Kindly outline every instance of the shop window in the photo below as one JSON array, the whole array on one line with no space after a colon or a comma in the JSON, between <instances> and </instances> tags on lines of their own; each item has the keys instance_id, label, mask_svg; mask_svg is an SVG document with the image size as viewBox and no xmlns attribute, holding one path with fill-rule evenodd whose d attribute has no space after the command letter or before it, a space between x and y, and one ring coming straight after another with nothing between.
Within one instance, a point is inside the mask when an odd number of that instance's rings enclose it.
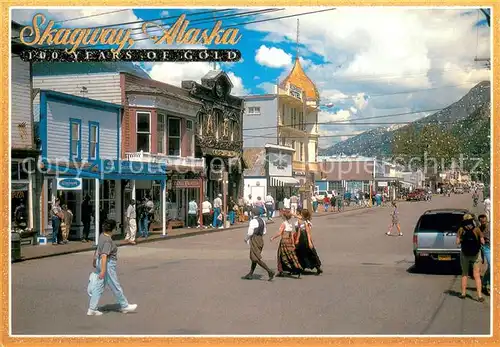
<instances>
[{"instance_id":1,"label":"shop window","mask_svg":"<svg viewBox=\"0 0 500 347\"><path fill-rule=\"evenodd\" d=\"M81 160L81 120L77 119L70 118L70 159L75 160Z\"/></svg>"},{"instance_id":2,"label":"shop window","mask_svg":"<svg viewBox=\"0 0 500 347\"><path fill-rule=\"evenodd\" d=\"M94 160L99 158L99 123L97 122L89 122L89 160Z\"/></svg>"},{"instance_id":3,"label":"shop window","mask_svg":"<svg viewBox=\"0 0 500 347\"><path fill-rule=\"evenodd\" d=\"M157 153L165 153L165 116L162 114L158 114L157 119Z\"/></svg>"},{"instance_id":4,"label":"shop window","mask_svg":"<svg viewBox=\"0 0 500 347\"><path fill-rule=\"evenodd\" d=\"M168 118L168 155L179 156L181 155L181 123L179 118Z\"/></svg>"},{"instance_id":5,"label":"shop window","mask_svg":"<svg viewBox=\"0 0 500 347\"><path fill-rule=\"evenodd\" d=\"M151 145L151 129L150 125L151 115L149 112L136 112L137 123L137 127L136 131L137 135L137 151L141 151L149 153Z\"/></svg>"}]
</instances>

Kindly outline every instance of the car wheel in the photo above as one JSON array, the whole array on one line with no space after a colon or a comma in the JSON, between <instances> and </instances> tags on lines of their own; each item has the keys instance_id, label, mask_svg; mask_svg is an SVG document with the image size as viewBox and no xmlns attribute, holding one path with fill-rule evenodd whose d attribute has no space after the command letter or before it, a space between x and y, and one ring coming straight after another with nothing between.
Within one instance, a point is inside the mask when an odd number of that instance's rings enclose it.
<instances>
[{"instance_id":1,"label":"car wheel","mask_svg":"<svg viewBox=\"0 0 500 347\"><path fill-rule=\"evenodd\" d=\"M415 256L414 261L414 268L418 271L422 271L424 269L425 265L424 260L420 257Z\"/></svg>"}]
</instances>

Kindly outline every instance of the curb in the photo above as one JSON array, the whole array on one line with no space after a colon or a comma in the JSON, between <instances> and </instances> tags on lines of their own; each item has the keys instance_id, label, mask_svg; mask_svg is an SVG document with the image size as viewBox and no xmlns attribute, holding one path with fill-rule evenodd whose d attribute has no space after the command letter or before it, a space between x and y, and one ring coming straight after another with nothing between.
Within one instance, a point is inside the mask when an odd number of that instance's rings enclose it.
<instances>
[{"instance_id":1,"label":"curb","mask_svg":"<svg viewBox=\"0 0 500 347\"><path fill-rule=\"evenodd\" d=\"M155 238L151 238L139 241L137 245L154 242L161 241L165 241L169 240L178 239L200 235L204 235L212 233L222 232L241 229L247 227L244 223L239 225L224 229L205 229L197 231L188 232L183 234L168 236L168 234L164 237ZM20 259L11 263L18 263L33 260L54 257L64 255L86 252L95 250L97 246L91 246L81 249L71 250L50 254L46 254L30 257L22 257ZM326 213L316 214L315 217L331 216L335 216L346 213L354 211L368 211L372 208L358 207L350 210L334 213ZM117 243L117 247L128 246L127 244ZM272 224L277 223L274 221L266 221L267 224ZM116 241L122 241L121 240L114 240Z\"/></svg>"},{"instance_id":2,"label":"curb","mask_svg":"<svg viewBox=\"0 0 500 347\"><path fill-rule=\"evenodd\" d=\"M199 235L205 235L211 233L213 233L241 229L247 226L243 225L236 226L224 229L205 229L198 231L194 231L182 234L176 235L168 236L168 233L165 237L161 236L158 238L152 238L144 239L136 243L136 245L153 242L191 237ZM88 247L80 249L64 251L56 253L49 254L45 254L31 257L23 257L16 261L12 261L12 263L16 263L38 259L48 258L63 255L86 252L95 250L96 246L93 245ZM117 247L128 246L128 244L116 243ZM267 223L272 224L275 222L273 221ZM121 241L121 239L113 241Z\"/></svg>"}]
</instances>

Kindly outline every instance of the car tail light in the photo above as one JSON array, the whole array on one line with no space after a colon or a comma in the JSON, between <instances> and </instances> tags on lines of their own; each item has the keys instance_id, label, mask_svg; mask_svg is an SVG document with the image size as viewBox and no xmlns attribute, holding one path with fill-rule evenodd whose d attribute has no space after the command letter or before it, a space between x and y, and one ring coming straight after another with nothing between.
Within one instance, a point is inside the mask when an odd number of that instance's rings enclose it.
<instances>
[{"instance_id":1,"label":"car tail light","mask_svg":"<svg viewBox=\"0 0 500 347\"><path fill-rule=\"evenodd\" d=\"M418 236L419 235L415 234L413 236L413 243L416 247L418 243Z\"/></svg>"}]
</instances>

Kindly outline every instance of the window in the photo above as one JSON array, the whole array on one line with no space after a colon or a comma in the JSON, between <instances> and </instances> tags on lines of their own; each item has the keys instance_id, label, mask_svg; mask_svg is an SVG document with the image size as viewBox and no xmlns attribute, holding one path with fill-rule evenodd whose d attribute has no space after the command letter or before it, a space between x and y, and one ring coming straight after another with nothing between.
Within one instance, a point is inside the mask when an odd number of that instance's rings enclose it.
<instances>
[{"instance_id":1,"label":"window","mask_svg":"<svg viewBox=\"0 0 500 347\"><path fill-rule=\"evenodd\" d=\"M294 150L293 160L297 160L297 154L296 145L296 141L294 140L292 140L292 147L295 151Z\"/></svg>"},{"instance_id":2,"label":"window","mask_svg":"<svg viewBox=\"0 0 500 347\"><path fill-rule=\"evenodd\" d=\"M296 127L297 123L297 112L296 108L292 108L291 111L291 125L294 129Z\"/></svg>"},{"instance_id":3,"label":"window","mask_svg":"<svg viewBox=\"0 0 500 347\"><path fill-rule=\"evenodd\" d=\"M197 134L201 136L203 135L203 123L205 118L204 117L202 113L198 113L197 130Z\"/></svg>"},{"instance_id":4,"label":"window","mask_svg":"<svg viewBox=\"0 0 500 347\"><path fill-rule=\"evenodd\" d=\"M151 136L150 131L150 118L151 114L144 112L136 112L136 119L137 127L136 131L137 135L137 151L151 152L150 151Z\"/></svg>"},{"instance_id":5,"label":"window","mask_svg":"<svg viewBox=\"0 0 500 347\"><path fill-rule=\"evenodd\" d=\"M189 120L187 120L186 123L186 129L190 131L193 130L193 121Z\"/></svg>"},{"instance_id":6,"label":"window","mask_svg":"<svg viewBox=\"0 0 500 347\"><path fill-rule=\"evenodd\" d=\"M299 150L299 159L302 163L304 160L304 156L305 148L304 143L300 143Z\"/></svg>"},{"instance_id":7,"label":"window","mask_svg":"<svg viewBox=\"0 0 500 347\"><path fill-rule=\"evenodd\" d=\"M157 153L165 153L165 116L162 114L158 114L157 119Z\"/></svg>"},{"instance_id":8,"label":"window","mask_svg":"<svg viewBox=\"0 0 500 347\"><path fill-rule=\"evenodd\" d=\"M70 118L70 159L73 160L81 160L81 120L77 119L74 119Z\"/></svg>"},{"instance_id":9,"label":"window","mask_svg":"<svg viewBox=\"0 0 500 347\"><path fill-rule=\"evenodd\" d=\"M168 118L168 155L179 156L181 155L181 131L180 127L181 123L179 118Z\"/></svg>"},{"instance_id":10,"label":"window","mask_svg":"<svg viewBox=\"0 0 500 347\"><path fill-rule=\"evenodd\" d=\"M285 125L286 123L285 124L286 119L286 115L285 110L286 112L285 104L283 104L282 107L282 119L281 117L282 122L281 124Z\"/></svg>"},{"instance_id":11,"label":"window","mask_svg":"<svg viewBox=\"0 0 500 347\"><path fill-rule=\"evenodd\" d=\"M99 123L90 121L89 124L89 160L94 160L98 158L99 156Z\"/></svg>"},{"instance_id":12,"label":"window","mask_svg":"<svg viewBox=\"0 0 500 347\"><path fill-rule=\"evenodd\" d=\"M251 116L259 116L261 113L260 107L256 106L253 106L248 108L248 115Z\"/></svg>"}]
</instances>

